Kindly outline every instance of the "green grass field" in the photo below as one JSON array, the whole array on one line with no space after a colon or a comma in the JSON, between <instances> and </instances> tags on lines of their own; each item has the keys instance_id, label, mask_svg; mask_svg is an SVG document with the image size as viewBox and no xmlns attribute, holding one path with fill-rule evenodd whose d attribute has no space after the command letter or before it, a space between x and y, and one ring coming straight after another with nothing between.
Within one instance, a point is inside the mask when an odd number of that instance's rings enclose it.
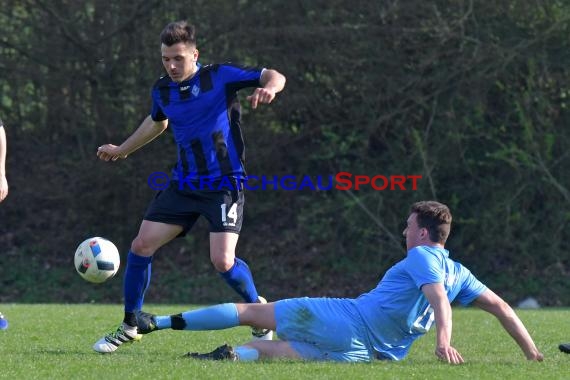
<instances>
[{"instance_id":1,"label":"green grass field","mask_svg":"<svg viewBox=\"0 0 570 380\"><path fill-rule=\"evenodd\" d=\"M104 333L113 329L122 318L122 305L72 304L0 304L0 310L7 318L10 324L8 329L0 332L0 379L255 379L511 379L570 379L570 355L560 353L557 347L560 342L570 341L570 309L522 310L518 311L545 357L543 363L527 362L518 347L492 316L475 309L454 308L454 345L462 354L467 363L459 366L452 366L439 362L433 354L434 330L415 343L408 358L401 362L376 362L368 364L315 363L292 361L270 361L251 363L205 362L182 358L182 354L189 351L209 351L225 342L232 344L241 343L249 339L249 329L244 327L214 332L161 331L145 336L142 341L123 346L116 353L103 355L92 351L91 346ZM154 313L167 314L188 310L189 306L167 305L147 305L145 309Z\"/></svg>"}]
</instances>

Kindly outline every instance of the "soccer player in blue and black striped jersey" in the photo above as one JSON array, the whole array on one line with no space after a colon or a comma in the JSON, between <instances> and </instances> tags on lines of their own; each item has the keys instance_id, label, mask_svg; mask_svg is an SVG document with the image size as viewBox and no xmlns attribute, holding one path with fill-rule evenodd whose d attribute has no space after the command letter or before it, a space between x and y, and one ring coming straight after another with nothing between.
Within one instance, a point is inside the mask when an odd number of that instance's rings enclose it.
<instances>
[{"instance_id":1,"label":"soccer player in blue and black striped jersey","mask_svg":"<svg viewBox=\"0 0 570 380\"><path fill-rule=\"evenodd\" d=\"M158 193L147 209L137 236L133 241L128 255L124 280L125 315L122 323L117 330L101 338L93 347L97 352L113 352L123 343L138 339L136 315L142 308L144 295L150 281L152 257L159 248L173 239L186 234L202 214L210 223L210 258L215 268L226 282L248 303L266 302L258 294L250 271L246 263L235 256L235 249L242 224L244 197L240 182L244 177L244 143L240 127L240 104L236 94L242 88L254 88L253 93L246 98L254 109L260 104L270 104L285 85L285 77L275 70L244 67L228 64L199 65L194 27L183 21L168 24L160 35L162 61L167 74L156 82L152 89L152 110L136 131L119 146L107 144L98 148L97 156L104 161L123 159L158 136L170 125L179 152L169 188ZM254 337L271 340L271 331L253 329Z\"/></svg>"}]
</instances>

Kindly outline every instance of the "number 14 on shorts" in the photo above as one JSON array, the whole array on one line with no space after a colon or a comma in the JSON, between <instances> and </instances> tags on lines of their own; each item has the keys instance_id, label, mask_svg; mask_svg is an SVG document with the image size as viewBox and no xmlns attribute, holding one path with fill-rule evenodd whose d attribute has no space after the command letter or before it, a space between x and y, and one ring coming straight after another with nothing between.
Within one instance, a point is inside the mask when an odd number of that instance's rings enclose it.
<instances>
[{"instance_id":1,"label":"number 14 on shorts","mask_svg":"<svg viewBox=\"0 0 570 380\"><path fill-rule=\"evenodd\" d=\"M224 226L235 226L237 219L238 215L237 214L237 203L233 203L230 208L226 213L227 206L226 204L222 204L220 205L221 209L221 215L222 221Z\"/></svg>"}]
</instances>

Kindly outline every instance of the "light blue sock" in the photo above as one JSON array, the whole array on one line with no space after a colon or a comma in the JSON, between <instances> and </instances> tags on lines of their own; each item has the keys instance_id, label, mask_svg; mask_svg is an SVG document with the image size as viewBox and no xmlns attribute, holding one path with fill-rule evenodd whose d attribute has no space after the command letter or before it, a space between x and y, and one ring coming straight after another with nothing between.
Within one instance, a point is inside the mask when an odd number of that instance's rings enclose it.
<instances>
[{"instance_id":1,"label":"light blue sock","mask_svg":"<svg viewBox=\"0 0 570 380\"><path fill-rule=\"evenodd\" d=\"M234 303L226 303L189 311L174 315L166 316L155 316L155 321L158 329L171 328L175 330L190 330L194 331L209 330L219 330L239 326L239 321L237 308Z\"/></svg>"},{"instance_id":2,"label":"light blue sock","mask_svg":"<svg viewBox=\"0 0 570 380\"><path fill-rule=\"evenodd\" d=\"M164 329L171 328L171 317L169 316L155 316L155 322L158 329Z\"/></svg>"},{"instance_id":3,"label":"light blue sock","mask_svg":"<svg viewBox=\"0 0 570 380\"><path fill-rule=\"evenodd\" d=\"M256 349L251 347L245 346L239 346L234 349L235 352L238 356L238 360L241 361L255 361L259 359L259 351Z\"/></svg>"}]
</instances>

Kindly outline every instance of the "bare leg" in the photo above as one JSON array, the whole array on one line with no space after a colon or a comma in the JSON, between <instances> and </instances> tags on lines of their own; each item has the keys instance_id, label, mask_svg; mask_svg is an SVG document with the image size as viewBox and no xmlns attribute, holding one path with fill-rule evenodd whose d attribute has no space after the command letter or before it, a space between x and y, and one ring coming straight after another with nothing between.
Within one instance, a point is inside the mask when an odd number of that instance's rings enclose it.
<instances>
[{"instance_id":1,"label":"bare leg","mask_svg":"<svg viewBox=\"0 0 570 380\"><path fill-rule=\"evenodd\" d=\"M302 359L299 355L291 346L288 341L284 341L277 340L275 341L253 341L243 345L244 346L256 349L259 352L260 358L279 358L298 359Z\"/></svg>"},{"instance_id":2,"label":"bare leg","mask_svg":"<svg viewBox=\"0 0 570 380\"><path fill-rule=\"evenodd\" d=\"M270 303L266 304L236 304L238 315L240 325L246 325L259 328L274 330L276 329L275 312L274 303Z\"/></svg>"},{"instance_id":3,"label":"bare leg","mask_svg":"<svg viewBox=\"0 0 570 380\"><path fill-rule=\"evenodd\" d=\"M234 264L235 258L235 249L238 241L239 235L235 233L225 232L221 232L217 233L210 233L210 259L215 268L219 272L225 272L231 269Z\"/></svg>"},{"instance_id":4,"label":"bare leg","mask_svg":"<svg viewBox=\"0 0 570 380\"><path fill-rule=\"evenodd\" d=\"M162 223L145 220L143 220L140 227L137 237L133 241L131 245L131 250L139 256L148 257L153 255L159 248L175 238L183 230L182 226Z\"/></svg>"}]
</instances>

